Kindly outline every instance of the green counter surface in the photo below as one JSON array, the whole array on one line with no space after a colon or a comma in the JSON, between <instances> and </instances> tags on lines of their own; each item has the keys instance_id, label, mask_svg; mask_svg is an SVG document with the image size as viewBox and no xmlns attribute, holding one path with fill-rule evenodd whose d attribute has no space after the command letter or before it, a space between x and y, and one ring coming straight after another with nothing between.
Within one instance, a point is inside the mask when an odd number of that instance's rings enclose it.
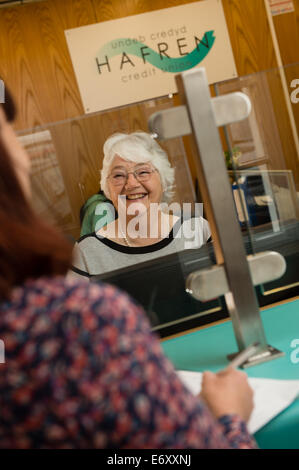
<instances>
[{"instance_id":1,"label":"green counter surface","mask_svg":"<svg viewBox=\"0 0 299 470\"><path fill-rule=\"evenodd\" d=\"M228 363L226 356L231 353L237 352L238 348L234 335L231 321L226 322L163 341L162 346L165 353L172 362L177 370L184 370L201 371L208 370L216 372L225 367ZM286 356L245 369L249 377L297 380L299 379L299 363L291 362L291 353L296 349L290 345L293 339L299 339L299 298L264 310L261 314L268 344L284 352ZM299 397L291 405L256 433L255 437L260 448L269 449L299 449Z\"/></svg>"}]
</instances>

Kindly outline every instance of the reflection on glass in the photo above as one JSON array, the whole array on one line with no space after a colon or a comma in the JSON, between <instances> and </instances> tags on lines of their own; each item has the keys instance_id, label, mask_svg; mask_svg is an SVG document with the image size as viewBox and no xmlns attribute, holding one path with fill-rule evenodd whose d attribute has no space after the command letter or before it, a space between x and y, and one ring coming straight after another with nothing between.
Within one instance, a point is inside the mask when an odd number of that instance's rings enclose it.
<instances>
[{"instance_id":1,"label":"reflection on glass","mask_svg":"<svg viewBox=\"0 0 299 470\"><path fill-rule=\"evenodd\" d=\"M29 155L31 163L31 184L33 196L32 203L35 210L41 217L60 226L64 230L72 225L72 219L70 203L68 196L66 192L64 182L57 157L56 151L51 134L50 130L42 130L20 136L19 139Z\"/></svg>"},{"instance_id":2,"label":"reflection on glass","mask_svg":"<svg viewBox=\"0 0 299 470\"><path fill-rule=\"evenodd\" d=\"M264 71L213 85L217 95L238 91L241 91L249 96L252 106L252 111L248 119L225 127L222 134L225 151L230 156L238 152L238 158L230 158L228 167L237 213L241 228L244 233L244 242L248 253L255 253L267 250L279 251L287 260L287 271L281 279L256 287L260 306L298 295L299 279L298 271L299 259L299 211L298 207L299 187L299 140L298 136L299 124L298 89L294 91L299 73L299 63L281 68Z\"/></svg>"},{"instance_id":3,"label":"reflection on glass","mask_svg":"<svg viewBox=\"0 0 299 470\"><path fill-rule=\"evenodd\" d=\"M256 289L261 306L293 295L298 285L299 246L298 209L299 175L298 155L295 135L299 128L298 80L299 74L299 63L284 68L265 71L216 84L211 87L219 95L236 91L241 91L249 95L252 105L252 112L247 120L229 125L220 130L224 151L234 154L235 158L228 158L229 176L247 252L252 253L272 249L281 252L287 260L287 271L282 279ZM116 132L129 133L139 129L146 129L149 116L155 112L177 105L176 96L156 99L108 111L81 116L19 133L29 139L25 143L33 158L33 200L37 211L47 219L53 219L66 235L74 240L79 238L81 230L79 212L84 203L101 189L99 170L102 166L103 156L103 144L110 135ZM131 292L144 305L157 328L163 329L166 325L178 325L178 329L194 326L217 319L227 315L221 299L205 304L196 301L185 293L185 279L191 271L212 265L215 261L212 246L208 244L196 249L183 250L165 255L161 258L150 256L148 261L129 266L125 275L117 269L112 272L109 280ZM200 189L196 188L196 172L191 147L186 139L178 138L166 142L162 145L175 172L175 187L172 201L183 207L183 203L191 203L191 215L195 214L195 205ZM114 264L107 259L107 268L116 267L119 256ZM286 77L287 91L281 79L282 73ZM107 222L111 222L119 214L115 211ZM129 174L128 179L132 180L134 174ZM136 171L136 161L131 171ZM290 102L285 102L288 95Z\"/></svg>"},{"instance_id":4,"label":"reflection on glass","mask_svg":"<svg viewBox=\"0 0 299 470\"><path fill-rule=\"evenodd\" d=\"M282 230L287 223L299 219L299 204L297 196L292 172L290 170L278 171L252 170L248 169L244 170L229 171L229 175L233 182L233 194L240 223L245 223L251 228L266 225L275 232Z\"/></svg>"},{"instance_id":5,"label":"reflection on glass","mask_svg":"<svg viewBox=\"0 0 299 470\"><path fill-rule=\"evenodd\" d=\"M278 171L248 170L229 172L230 177L234 179L233 191L239 220L242 227L246 226L248 235L248 242L247 247L248 253L257 253L262 251L273 250L282 254L287 261L287 270L283 277L276 281L270 282L258 288L261 297L260 304L264 305L270 302L270 299L279 300L297 294L299 286L298 268L299 264L299 201L294 182L293 174L290 170Z\"/></svg>"}]
</instances>

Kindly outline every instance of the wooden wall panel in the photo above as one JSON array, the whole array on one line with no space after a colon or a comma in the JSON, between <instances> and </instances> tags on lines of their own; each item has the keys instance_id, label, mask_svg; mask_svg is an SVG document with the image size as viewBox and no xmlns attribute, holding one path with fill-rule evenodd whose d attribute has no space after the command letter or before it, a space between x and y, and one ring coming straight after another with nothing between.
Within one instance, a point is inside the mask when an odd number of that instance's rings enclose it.
<instances>
[{"instance_id":1,"label":"wooden wall panel","mask_svg":"<svg viewBox=\"0 0 299 470\"><path fill-rule=\"evenodd\" d=\"M160 9L173 7L189 3L193 3L202 0L125 0L121 1L117 0L92 0L94 6L97 19L98 22L103 21L144 13Z\"/></svg>"},{"instance_id":2,"label":"wooden wall panel","mask_svg":"<svg viewBox=\"0 0 299 470\"><path fill-rule=\"evenodd\" d=\"M19 109L19 116L15 126L19 129L29 128L45 123L57 121L83 114L83 109L63 31L71 28L145 12L192 2L185 0L66 0L48 0L38 3L26 4L0 10L0 50L1 56L0 75L10 86L14 93ZM222 0L229 29L232 46L236 60L238 72L242 75L275 66L275 61L262 0Z\"/></svg>"},{"instance_id":3,"label":"wooden wall panel","mask_svg":"<svg viewBox=\"0 0 299 470\"><path fill-rule=\"evenodd\" d=\"M288 85L290 86L291 81L295 78L299 78L299 0L293 0L295 11L285 14L277 15L273 17L274 28L278 43L281 60L284 67ZM298 106L292 108L295 115L298 128L299 129L299 113ZM290 87L290 93L292 90Z\"/></svg>"},{"instance_id":4,"label":"wooden wall panel","mask_svg":"<svg viewBox=\"0 0 299 470\"><path fill-rule=\"evenodd\" d=\"M137 105L70 122L69 119L80 116L84 113L78 88L64 34L64 30L80 26L193 2L198 0L45 0L47 1L0 9L0 75L12 90L18 106L19 114L16 124L16 129L27 129L60 121L68 120L56 126L50 126L74 218L76 218L83 200L98 189L99 153L105 139L109 134L118 130L134 130L146 127L144 111ZM276 67L276 60L263 0L222 0L232 47L238 72L241 76ZM275 23L283 50L284 61L296 60L299 54L298 47L289 48L291 37L298 42L299 20L299 0L294 0L296 7L296 13L275 17ZM288 142L290 134L286 118L286 125L281 127L288 159L293 158L294 152L289 150ZM279 104L282 97L278 95L275 99L278 115L284 107ZM194 167L190 160L194 173Z\"/></svg>"},{"instance_id":5,"label":"wooden wall panel","mask_svg":"<svg viewBox=\"0 0 299 470\"><path fill-rule=\"evenodd\" d=\"M292 170L297 191L299 191L299 171L298 158L291 129L289 117L287 110L285 98L283 92L280 76L277 70L268 73L268 83L271 90L272 100L280 136L286 167L287 169Z\"/></svg>"},{"instance_id":6,"label":"wooden wall panel","mask_svg":"<svg viewBox=\"0 0 299 470\"><path fill-rule=\"evenodd\" d=\"M292 80L299 78L299 0L293 0L295 11L289 13L277 15L273 17L273 22L277 39L281 61L284 68L284 72L290 96L294 88L290 87ZM285 156L288 168L292 170L294 175L296 185L299 191L299 155L297 155L294 143L294 138L290 131L290 119L285 110L285 106L279 106L279 97L274 95L274 98L276 102L277 110L280 114L285 113L285 118L281 135L283 136L285 151ZM291 103L292 110L298 134L299 134L299 104Z\"/></svg>"},{"instance_id":7,"label":"wooden wall panel","mask_svg":"<svg viewBox=\"0 0 299 470\"><path fill-rule=\"evenodd\" d=\"M18 105L19 114L16 123L16 129L24 129L50 122L61 120L84 113L64 34L65 29L96 22L92 3L88 0L83 1L77 0L49 0L47 1L0 9L0 48L1 54L0 75L12 90Z\"/></svg>"},{"instance_id":8,"label":"wooden wall panel","mask_svg":"<svg viewBox=\"0 0 299 470\"><path fill-rule=\"evenodd\" d=\"M186 0L72 0L48 0L0 10L0 50L1 56L0 75L13 90L19 109L19 116L15 127L19 129L29 128L45 123L54 122L83 114L83 109L64 34L65 29L71 28L145 12L193 2ZM275 66L274 54L262 0L223 0L223 4L238 72L242 75Z\"/></svg>"},{"instance_id":9,"label":"wooden wall panel","mask_svg":"<svg viewBox=\"0 0 299 470\"><path fill-rule=\"evenodd\" d=\"M244 75L271 68L276 67L276 61L268 22L265 7L263 0L223 0L223 5L237 68L238 75Z\"/></svg>"},{"instance_id":10,"label":"wooden wall panel","mask_svg":"<svg viewBox=\"0 0 299 470\"><path fill-rule=\"evenodd\" d=\"M294 63L299 62L299 0L293 0L296 11L285 14L277 15L273 17L273 21L279 46L282 63L285 65Z\"/></svg>"},{"instance_id":11,"label":"wooden wall panel","mask_svg":"<svg viewBox=\"0 0 299 470\"><path fill-rule=\"evenodd\" d=\"M298 158L290 125L290 121L279 74L274 70L278 66L265 8L264 0L246 0L242 2L235 0L223 0L224 7L233 50L239 75L244 75L263 70L269 70L267 78L271 93L275 117L280 136L286 168L292 170L297 188L299 189L299 177ZM294 0L296 12L274 16L273 20L283 64L293 64L299 61L299 0ZM299 79L299 65L284 68L287 81L289 85L297 73ZM299 133L299 105L292 104L293 111Z\"/></svg>"}]
</instances>

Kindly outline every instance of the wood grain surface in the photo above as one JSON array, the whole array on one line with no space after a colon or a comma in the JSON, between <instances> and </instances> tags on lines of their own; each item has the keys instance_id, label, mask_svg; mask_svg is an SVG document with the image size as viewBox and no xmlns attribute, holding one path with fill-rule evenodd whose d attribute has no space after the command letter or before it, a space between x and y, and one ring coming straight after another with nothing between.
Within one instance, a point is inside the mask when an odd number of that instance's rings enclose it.
<instances>
[{"instance_id":1,"label":"wood grain surface","mask_svg":"<svg viewBox=\"0 0 299 470\"><path fill-rule=\"evenodd\" d=\"M0 10L0 48L1 54L0 75L12 91L18 106L19 113L15 128L22 129L30 128L46 123L58 121L84 113L64 34L65 29L82 26L96 21L92 4L89 0L82 2L78 0L51 0L48 1L26 4Z\"/></svg>"},{"instance_id":2,"label":"wood grain surface","mask_svg":"<svg viewBox=\"0 0 299 470\"><path fill-rule=\"evenodd\" d=\"M16 129L25 129L48 123L62 120L83 114L83 108L77 84L64 35L64 30L94 23L179 5L192 2L185 0L62 0L48 0L41 2L31 3L13 7L0 9L0 76L12 91L18 105L19 113L16 123ZM223 0L223 5L239 76L270 68L276 65L272 42L262 0Z\"/></svg>"},{"instance_id":3,"label":"wood grain surface","mask_svg":"<svg viewBox=\"0 0 299 470\"><path fill-rule=\"evenodd\" d=\"M79 209L85 198L98 191L101 151L105 138L113 132L121 130L132 131L138 129L146 129L146 120L149 111L154 112L156 106L165 105L163 101L152 101L156 105L151 108L142 103L91 116L85 117L78 87L73 69L64 34L65 30L81 26L194 2L186 0L48 0L0 9L0 76L12 91L18 107L18 117L15 124L16 129L33 133L32 128L50 129L72 213L72 224L77 224ZM277 64L263 0L223 0L223 6L238 73L241 76L275 68ZM298 40L299 36L299 0L294 0L296 12L275 17L274 21L284 63L293 63L299 60ZM277 123L281 137L286 167L293 169L297 184L299 184L299 175L295 168L297 161L293 146L288 119L286 117L281 123ZM277 78L272 78L270 85L276 119L285 113L284 98ZM194 181L195 168L190 157L191 151L187 144L186 149ZM297 127L299 120L299 104L293 106ZM287 76L289 81L298 70L294 68ZM70 233L78 233L79 224L75 230L73 226ZM183 187L186 181L178 183Z\"/></svg>"},{"instance_id":4,"label":"wood grain surface","mask_svg":"<svg viewBox=\"0 0 299 470\"><path fill-rule=\"evenodd\" d=\"M262 0L223 0L223 5L235 59L238 73L240 75L245 75L275 67L277 65L264 4Z\"/></svg>"}]
</instances>

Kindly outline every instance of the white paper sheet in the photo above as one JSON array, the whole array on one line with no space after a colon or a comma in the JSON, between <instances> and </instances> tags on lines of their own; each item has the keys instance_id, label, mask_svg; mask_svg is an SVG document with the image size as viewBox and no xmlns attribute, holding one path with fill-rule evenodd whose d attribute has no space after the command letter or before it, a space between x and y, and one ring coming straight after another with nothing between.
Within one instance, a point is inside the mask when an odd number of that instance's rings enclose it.
<instances>
[{"instance_id":1,"label":"white paper sheet","mask_svg":"<svg viewBox=\"0 0 299 470\"><path fill-rule=\"evenodd\" d=\"M254 409L247 425L249 432L252 434L256 432L273 418L290 405L299 395L299 380L281 380L258 378L249 378L248 381L254 392ZM186 371L177 371L178 374L182 381L193 395L198 395L201 389L202 374L200 372Z\"/></svg>"}]
</instances>

